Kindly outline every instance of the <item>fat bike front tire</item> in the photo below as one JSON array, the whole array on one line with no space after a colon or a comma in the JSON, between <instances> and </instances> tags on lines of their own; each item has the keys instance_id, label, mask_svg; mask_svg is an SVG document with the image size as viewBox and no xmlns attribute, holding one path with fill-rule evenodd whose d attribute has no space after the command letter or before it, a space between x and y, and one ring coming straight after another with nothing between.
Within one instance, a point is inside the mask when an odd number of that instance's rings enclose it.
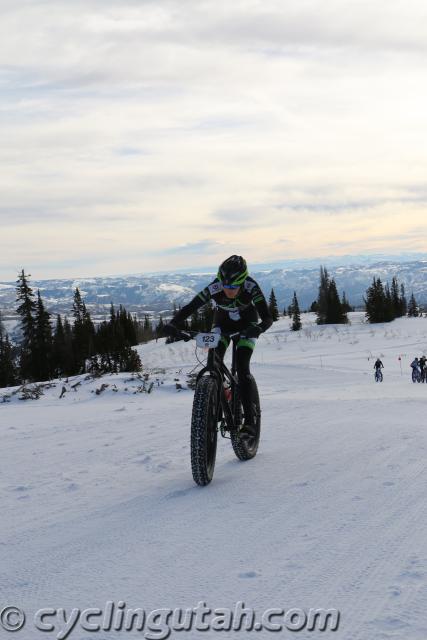
<instances>
[{"instance_id":1,"label":"fat bike front tire","mask_svg":"<svg viewBox=\"0 0 427 640\"><path fill-rule=\"evenodd\" d=\"M194 398L191 425L191 461L192 475L196 484L200 486L205 486L210 483L213 477L216 457L217 444L218 396L218 389L216 380L211 376L203 376L199 380L196 386Z\"/></svg>"},{"instance_id":2,"label":"fat bike front tire","mask_svg":"<svg viewBox=\"0 0 427 640\"><path fill-rule=\"evenodd\" d=\"M261 427L261 414L259 394L255 379L251 375L251 395L253 415L255 420L253 436L249 437L245 434L242 434L239 429L241 425L243 411L240 398L237 399L238 404L235 417L236 419L236 428L229 432L233 449L236 456L239 460L244 461L251 459L255 457L259 446Z\"/></svg>"}]
</instances>

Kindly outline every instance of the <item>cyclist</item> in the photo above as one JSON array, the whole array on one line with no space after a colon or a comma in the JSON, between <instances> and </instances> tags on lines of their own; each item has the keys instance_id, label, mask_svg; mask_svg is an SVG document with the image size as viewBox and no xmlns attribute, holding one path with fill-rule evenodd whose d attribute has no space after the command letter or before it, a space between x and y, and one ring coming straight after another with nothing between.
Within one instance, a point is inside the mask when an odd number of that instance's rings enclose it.
<instances>
[{"instance_id":1,"label":"cyclist","mask_svg":"<svg viewBox=\"0 0 427 640\"><path fill-rule=\"evenodd\" d=\"M241 333L237 344L236 359L237 372L241 397L245 416L245 421L243 430L250 434L253 428L255 417L252 412L250 361L258 337L272 325L273 320L264 296L257 282L249 276L246 260L242 256L232 255L220 265L217 276L212 282L194 297L192 301L182 308L164 328L165 335L176 336L181 323L198 309L211 300L215 303L215 310L212 331L220 333ZM223 335L216 350L219 357L223 359L230 342L229 338Z\"/></svg>"},{"instance_id":2,"label":"cyclist","mask_svg":"<svg viewBox=\"0 0 427 640\"><path fill-rule=\"evenodd\" d=\"M376 378L381 378L382 374L381 369L385 367L384 366L382 362L378 357L374 365L375 373Z\"/></svg>"},{"instance_id":3,"label":"cyclist","mask_svg":"<svg viewBox=\"0 0 427 640\"><path fill-rule=\"evenodd\" d=\"M423 382L425 381L426 373L426 368L425 370L426 364L426 357L423 355L419 360L419 364L421 377L421 381Z\"/></svg>"},{"instance_id":4,"label":"cyclist","mask_svg":"<svg viewBox=\"0 0 427 640\"><path fill-rule=\"evenodd\" d=\"M418 378L420 374L419 362L418 357L415 357L413 361L410 365L413 371L413 377L415 376L418 380Z\"/></svg>"},{"instance_id":5,"label":"cyclist","mask_svg":"<svg viewBox=\"0 0 427 640\"><path fill-rule=\"evenodd\" d=\"M382 362L379 358L377 358L375 364L374 363L374 368L376 371L382 369L380 368L384 368L384 366Z\"/></svg>"}]
</instances>

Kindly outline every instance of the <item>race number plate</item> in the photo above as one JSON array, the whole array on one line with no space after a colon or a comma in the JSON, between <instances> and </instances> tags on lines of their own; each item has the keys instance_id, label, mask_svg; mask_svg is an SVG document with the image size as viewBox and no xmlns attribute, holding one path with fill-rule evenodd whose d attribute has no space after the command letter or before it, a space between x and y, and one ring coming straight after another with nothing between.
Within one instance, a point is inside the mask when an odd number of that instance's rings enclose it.
<instances>
[{"instance_id":1,"label":"race number plate","mask_svg":"<svg viewBox=\"0 0 427 640\"><path fill-rule=\"evenodd\" d=\"M207 348L216 348L218 345L222 334L217 333L213 333L198 333L196 337L196 343L198 347Z\"/></svg>"}]
</instances>

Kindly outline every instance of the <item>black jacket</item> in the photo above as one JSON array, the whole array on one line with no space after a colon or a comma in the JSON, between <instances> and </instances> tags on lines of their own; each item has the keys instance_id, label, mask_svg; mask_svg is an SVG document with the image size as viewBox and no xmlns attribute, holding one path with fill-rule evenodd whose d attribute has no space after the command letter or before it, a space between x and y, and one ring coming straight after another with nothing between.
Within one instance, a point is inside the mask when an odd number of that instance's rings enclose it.
<instances>
[{"instance_id":1,"label":"black jacket","mask_svg":"<svg viewBox=\"0 0 427 640\"><path fill-rule=\"evenodd\" d=\"M241 287L238 296L234 299L226 298L221 281L217 278L194 297L192 301L183 307L173 318L173 323L178 326L195 311L212 300L216 307L213 326L230 327L235 321L239 328L258 322L259 316L261 320L260 327L264 332L272 325L273 320L263 294L257 282L249 276Z\"/></svg>"}]
</instances>

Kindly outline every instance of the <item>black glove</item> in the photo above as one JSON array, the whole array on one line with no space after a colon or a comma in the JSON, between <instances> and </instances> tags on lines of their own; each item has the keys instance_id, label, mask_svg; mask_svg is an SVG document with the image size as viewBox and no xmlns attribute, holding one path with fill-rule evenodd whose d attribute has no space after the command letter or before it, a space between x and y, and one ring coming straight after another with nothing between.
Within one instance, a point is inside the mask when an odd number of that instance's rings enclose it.
<instances>
[{"instance_id":1,"label":"black glove","mask_svg":"<svg viewBox=\"0 0 427 640\"><path fill-rule=\"evenodd\" d=\"M260 325L254 325L250 326L241 333L246 336L248 338L258 338L263 331Z\"/></svg>"},{"instance_id":2,"label":"black glove","mask_svg":"<svg viewBox=\"0 0 427 640\"><path fill-rule=\"evenodd\" d=\"M172 323L168 323L164 325L162 333L163 333L163 336L172 337L177 337L177 336L179 332L178 328Z\"/></svg>"}]
</instances>

